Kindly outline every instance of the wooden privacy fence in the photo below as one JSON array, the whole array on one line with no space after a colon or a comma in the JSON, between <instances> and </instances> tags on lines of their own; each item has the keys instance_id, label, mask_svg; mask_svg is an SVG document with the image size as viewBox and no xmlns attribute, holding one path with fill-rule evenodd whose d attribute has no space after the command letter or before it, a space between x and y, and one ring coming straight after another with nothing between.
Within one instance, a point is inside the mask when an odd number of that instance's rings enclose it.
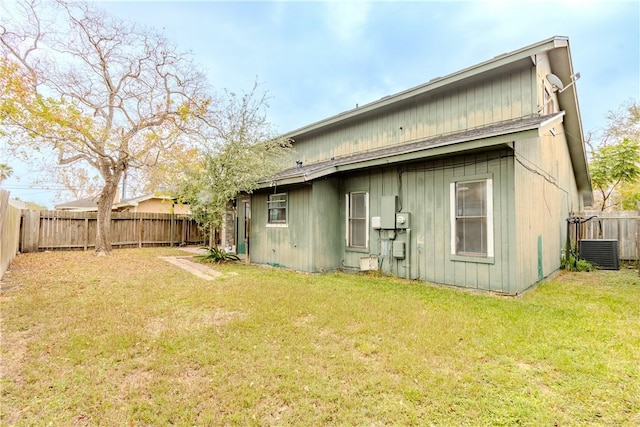
<instances>
[{"instance_id":1,"label":"wooden privacy fence","mask_svg":"<svg viewBox=\"0 0 640 427\"><path fill-rule=\"evenodd\" d=\"M615 211L611 212L591 211L586 211L581 214L582 217L587 218L595 215L597 217L590 220L581 225L580 230L580 239L611 239L618 240L619 259L628 261L632 261L638 260L638 247L640 236L640 213L637 211ZM575 233L572 226L571 229L572 239L575 239Z\"/></svg>"},{"instance_id":2,"label":"wooden privacy fence","mask_svg":"<svg viewBox=\"0 0 640 427\"><path fill-rule=\"evenodd\" d=\"M9 192L0 189L0 280L8 268L11 262L17 254L19 247L20 225L21 209L12 205L9 199Z\"/></svg>"},{"instance_id":3,"label":"wooden privacy fence","mask_svg":"<svg viewBox=\"0 0 640 427\"><path fill-rule=\"evenodd\" d=\"M97 212L39 211L22 211L22 218L20 252L32 252L46 250L86 250L95 248L95 239L97 223ZM111 243L113 247L133 247L205 244L206 238L193 219L188 215L120 212L113 212L111 219Z\"/></svg>"}]
</instances>

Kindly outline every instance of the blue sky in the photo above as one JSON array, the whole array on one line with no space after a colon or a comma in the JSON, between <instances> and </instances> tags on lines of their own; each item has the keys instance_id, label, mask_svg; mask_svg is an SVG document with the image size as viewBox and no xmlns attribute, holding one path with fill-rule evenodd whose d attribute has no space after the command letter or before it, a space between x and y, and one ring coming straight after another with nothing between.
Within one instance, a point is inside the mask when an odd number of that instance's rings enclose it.
<instances>
[{"instance_id":1,"label":"blue sky","mask_svg":"<svg viewBox=\"0 0 640 427\"><path fill-rule=\"evenodd\" d=\"M127 1L98 3L111 14L161 29L179 48L192 52L195 62L205 69L213 89L227 88L233 91L249 90L256 78L270 95L269 119L278 131L283 133L423 83L435 77L443 76L555 35L569 36L574 68L583 77L576 83L585 134L605 126L605 114L629 100L640 100L640 2L636 1L495 1L406 2L381 1L333 2L264 1L260 2L133 2ZM25 187L29 182L29 171L20 169L20 176L4 183L14 196L52 206L57 203L45 189L10 189L14 186Z\"/></svg>"}]
</instances>

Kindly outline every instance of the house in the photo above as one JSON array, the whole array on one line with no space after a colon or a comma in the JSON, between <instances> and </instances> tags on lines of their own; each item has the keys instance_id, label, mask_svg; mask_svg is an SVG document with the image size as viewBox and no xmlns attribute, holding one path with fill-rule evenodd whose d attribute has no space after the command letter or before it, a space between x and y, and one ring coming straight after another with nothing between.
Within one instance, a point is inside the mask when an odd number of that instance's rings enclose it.
<instances>
[{"instance_id":1,"label":"house","mask_svg":"<svg viewBox=\"0 0 640 427\"><path fill-rule=\"evenodd\" d=\"M284 136L293 140L295 154L290 167L265 180L257 191L238 199L237 235L239 252L247 253L252 263L277 265L308 272L335 270L377 270L399 277L515 295L520 293L559 269L567 232L566 218L591 203L592 191L587 164L575 80L579 77L573 68L568 37L553 37L426 83L295 130Z\"/></svg>"},{"instance_id":2,"label":"house","mask_svg":"<svg viewBox=\"0 0 640 427\"><path fill-rule=\"evenodd\" d=\"M189 214L190 210L189 205L183 204L178 204L173 197L156 193L149 193L141 196L124 200L115 199L111 210L114 212L155 213ZM98 196L81 199L54 206L55 210L63 210L81 212L86 212L97 211Z\"/></svg>"},{"instance_id":3,"label":"house","mask_svg":"<svg viewBox=\"0 0 640 427\"><path fill-rule=\"evenodd\" d=\"M141 196L129 199L123 200L118 203L114 204L114 210L122 212L149 213L162 213L185 214L190 214L190 206L187 204L183 204L177 203L174 197L158 194L150 193Z\"/></svg>"},{"instance_id":4,"label":"house","mask_svg":"<svg viewBox=\"0 0 640 427\"><path fill-rule=\"evenodd\" d=\"M54 206L54 210L59 210L79 212L86 212L97 211L98 196L83 198L60 204Z\"/></svg>"}]
</instances>

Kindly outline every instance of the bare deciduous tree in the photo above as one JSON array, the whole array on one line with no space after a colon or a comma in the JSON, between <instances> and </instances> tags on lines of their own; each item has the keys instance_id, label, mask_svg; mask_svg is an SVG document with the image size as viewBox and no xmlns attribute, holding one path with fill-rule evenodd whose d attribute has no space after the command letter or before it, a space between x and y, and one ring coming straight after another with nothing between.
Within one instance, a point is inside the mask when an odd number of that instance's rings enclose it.
<instances>
[{"instance_id":1,"label":"bare deciduous tree","mask_svg":"<svg viewBox=\"0 0 640 427\"><path fill-rule=\"evenodd\" d=\"M12 10L4 10L0 19L0 42L2 69L18 70L21 81L28 81L29 91L6 88L11 101L3 111L2 124L11 143L28 145L32 148L46 146L56 150L58 165L72 165L78 162L97 171L103 181L98 203L98 222L96 238L96 254L107 254L111 251L110 230L112 203L122 176L129 169L153 166L176 144L183 146L204 138L206 129L211 129L206 117L211 101L204 76L192 63L189 55L180 52L159 33L132 23L116 19L87 4L74 2L38 3L31 1L12 5Z\"/></svg>"}]
</instances>

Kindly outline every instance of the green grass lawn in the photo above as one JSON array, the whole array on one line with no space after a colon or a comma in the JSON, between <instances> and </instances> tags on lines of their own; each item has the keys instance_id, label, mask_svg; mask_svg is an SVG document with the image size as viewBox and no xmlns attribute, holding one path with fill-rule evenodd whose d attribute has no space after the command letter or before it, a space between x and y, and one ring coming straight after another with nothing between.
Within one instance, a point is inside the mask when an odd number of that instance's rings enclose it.
<instances>
[{"instance_id":1,"label":"green grass lawn","mask_svg":"<svg viewBox=\"0 0 640 427\"><path fill-rule=\"evenodd\" d=\"M473 293L386 277L339 274L310 275L238 264L213 266L228 274L208 283L157 258L185 253L169 248L116 250L111 257L96 257L90 252L55 252L19 255L5 278L0 295L2 368L0 409L1 425L390 425L528 425L533 426L640 425L640 280L634 270L587 273L565 273L518 298Z\"/></svg>"}]
</instances>

